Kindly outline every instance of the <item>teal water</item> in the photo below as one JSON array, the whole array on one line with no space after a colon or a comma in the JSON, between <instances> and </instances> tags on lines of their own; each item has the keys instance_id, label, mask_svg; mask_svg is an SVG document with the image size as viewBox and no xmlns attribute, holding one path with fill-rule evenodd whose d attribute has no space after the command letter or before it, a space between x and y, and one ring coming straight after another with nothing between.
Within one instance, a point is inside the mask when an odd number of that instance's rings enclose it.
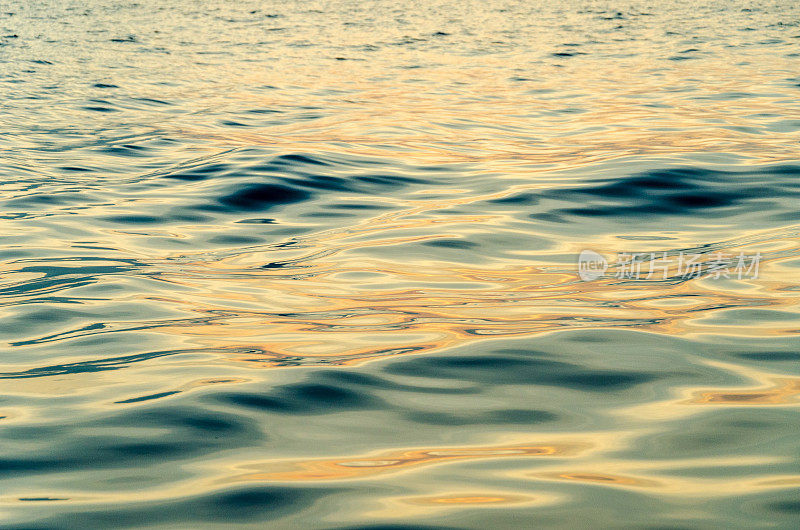
<instances>
[{"instance_id":1,"label":"teal water","mask_svg":"<svg viewBox=\"0 0 800 530\"><path fill-rule=\"evenodd\" d=\"M7 2L0 14L0 528L796 528L800 515L800 364L800 213L800 7L792 2L511 2L278 2L65 0ZM707 266L715 259L760 256L758 273L689 276L676 267L690 254ZM577 257L588 248L608 259L605 275L582 282ZM672 264L652 276L627 274L623 255L640 254L643 273L661 256Z\"/></svg>"}]
</instances>

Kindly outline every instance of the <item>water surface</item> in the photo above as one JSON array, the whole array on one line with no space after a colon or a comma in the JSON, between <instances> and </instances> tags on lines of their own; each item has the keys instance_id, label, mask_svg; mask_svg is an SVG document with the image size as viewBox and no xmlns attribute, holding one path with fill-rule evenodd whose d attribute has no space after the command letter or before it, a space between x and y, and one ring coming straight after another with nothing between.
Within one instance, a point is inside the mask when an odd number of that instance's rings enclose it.
<instances>
[{"instance_id":1,"label":"water surface","mask_svg":"<svg viewBox=\"0 0 800 530\"><path fill-rule=\"evenodd\" d=\"M0 517L7 528L537 528L794 528L800 516L798 450L800 290L800 155L800 10L794 2L529 2L346 2L31 0L0 8L0 471ZM758 278L615 278L616 263L596 282L580 281L575 259L586 248L611 258L620 252L762 255Z\"/></svg>"}]
</instances>

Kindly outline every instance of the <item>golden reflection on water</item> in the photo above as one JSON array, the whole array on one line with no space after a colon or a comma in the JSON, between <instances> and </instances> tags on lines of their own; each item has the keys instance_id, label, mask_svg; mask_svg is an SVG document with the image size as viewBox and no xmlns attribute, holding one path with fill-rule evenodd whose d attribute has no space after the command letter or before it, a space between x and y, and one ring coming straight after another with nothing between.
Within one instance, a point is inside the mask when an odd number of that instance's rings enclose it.
<instances>
[{"instance_id":1,"label":"golden reflection on water","mask_svg":"<svg viewBox=\"0 0 800 530\"><path fill-rule=\"evenodd\" d=\"M745 495L773 489L790 489L800 486L800 475L779 475L743 476L717 478L699 477L676 477L667 475L668 470L663 474L653 475L647 478L639 476L610 474L602 472L580 471L555 471L531 474L531 478L538 480L566 481L608 487L628 488L645 490L653 494L686 497L716 497L734 494ZM642 470L634 463L626 463L633 470ZM597 469L597 463L592 463L590 469ZM695 462L695 465L702 466L704 462Z\"/></svg>"},{"instance_id":2,"label":"golden reflection on water","mask_svg":"<svg viewBox=\"0 0 800 530\"><path fill-rule=\"evenodd\" d=\"M569 442L565 441L554 445L519 445L484 447L464 447L391 451L363 457L328 460L315 459L250 465L245 467L257 467L265 470L260 472L240 475L230 479L236 481L326 481L362 478L380 474L392 473L418 467L464 460L476 460L502 458L553 457L571 457L593 448L591 443L583 442Z\"/></svg>"},{"instance_id":3,"label":"golden reflection on water","mask_svg":"<svg viewBox=\"0 0 800 530\"><path fill-rule=\"evenodd\" d=\"M482 57L480 67L438 53L433 61L438 67L424 69L425 80L439 87L447 86L453 100L443 98L442 90L420 91L413 80L423 74L414 70L393 72L391 82L374 78L384 65L351 61L313 72L289 68L296 86L308 86L309 77L322 78L334 94L337 90L349 97L312 96L305 102L310 106L338 108L339 112L311 123L291 123L241 132L194 128L194 134L206 138L212 137L224 145L274 145L291 152L328 149L332 144L345 144L356 154L382 157L389 141L394 152L413 151L415 160L431 162L479 162L488 168L530 179L532 171L526 164L551 164L561 167L578 167L621 157L700 152L729 152L751 157L751 163L770 163L796 159L796 150L780 135L767 135L748 132L755 116L784 115L787 96L773 93L774 71L794 72L791 58L770 57L771 68L742 63L741 57L725 49L717 59L655 68L651 59L636 57L633 49L629 56L611 64L573 58L554 76L552 64L532 65L529 56L505 54L502 58ZM247 97L253 106L271 108L294 104L290 95L277 92L267 98ZM501 67L517 62L530 69L524 81L510 82ZM740 92L762 93L760 98L730 101L709 96ZM253 73L248 82L265 85L272 80ZM686 78L694 79L694 90L667 90L686 85ZM738 64L735 78L730 76L731 62ZM564 108L580 109L580 113L563 113ZM652 95L658 94L657 105L650 104ZM553 43L541 43L546 50Z\"/></svg>"},{"instance_id":4,"label":"golden reflection on water","mask_svg":"<svg viewBox=\"0 0 800 530\"><path fill-rule=\"evenodd\" d=\"M728 391L698 391L688 404L711 404L716 405L723 404L739 406L744 405L777 405L794 404L800 402L800 378L775 378L771 387L748 390L732 389Z\"/></svg>"},{"instance_id":5,"label":"golden reflection on water","mask_svg":"<svg viewBox=\"0 0 800 530\"><path fill-rule=\"evenodd\" d=\"M136 108L117 123L112 112L96 131L72 105L53 104L63 123L39 124L35 134L6 134L15 145L42 149L35 174L87 197L12 206L35 216L31 224L0 218L0 232L12 242L2 272L0 317L19 317L11 356L0 361L3 391L0 425L56 427L52 415L74 418L78 427L50 446L53 456L66 446L58 483L38 482L0 498L4 507L46 497L56 504L164 502L252 484L289 484L293 487L358 486L360 516L427 515L474 508L543 507L571 500L554 483L591 488L616 488L685 501L798 488L800 476L768 468L789 463L782 456L729 454L700 458L634 456L643 440L681 430L666 423L707 413L786 412L800 404L800 377L707 358L690 348L716 337L771 340L798 336L798 229L787 214L780 230L678 211L647 235L622 222L600 235L591 232L592 216L556 227L531 220L524 204L490 212L486 201L586 184L587 180L680 165L752 168L797 160L796 128L775 132L774 124L794 118L797 67L787 48L738 46L746 37L736 28L703 43L702 58L678 63L667 59L684 36L665 38L673 19L652 26L629 19L630 34L592 39L591 15L567 9L553 20L577 28L586 51L564 60L552 56L565 33L543 31L485 45L496 53L473 54L471 39L496 38L510 18L489 4L468 43L392 48L406 30L388 23L377 53L365 60L318 60L296 35L250 62L249 50L214 67L197 63L160 87L168 101L159 112ZM557 434L523 423L462 426L433 427L408 420L407 438L351 440L336 412L292 415L214 402L214 385L281 386L295 374L273 369L300 366L353 366L390 357L430 354L495 338L536 338L562 330L634 330L680 340L691 363L725 378L725 383L675 383L666 369L650 383L601 390L551 385L552 395L573 393L579 425L548 424ZM311 194L307 204L225 211L209 209L192 221L157 217L176 203L186 210L214 202L215 185L263 178L238 163L239 148L253 149L265 164L274 155L374 157L391 176L437 178L433 165L445 164L452 183L403 195L382 189L368 198L392 213L354 213L362 199L332 190ZM672 250L714 244L730 253L764 252L759 280L722 281L671 279L655 282L614 279L582 282L566 259L589 247L601 252ZM96 442L98 453L118 451L125 474L90 484L69 453L110 418L135 427L162 414L160 431L175 434L162 448L174 451L155 464L123 447ZM232 441L181 452L181 429L170 420L171 407L191 420L193 410L231 416ZM376 41L373 27L326 24L317 29L326 54ZM209 166L230 161L231 174L172 186L163 179L188 165ZM475 234L496 245L496 253L466 250L452 258L423 246L443 239L468 240ZM252 243L235 243L243 217L275 215L274 232L250 233ZM241 127L221 124L227 117L245 117L254 109L279 113L275 120L260 119ZM109 158L103 147L142 143L141 157ZM80 291L81 256L106 258ZM101 357L163 351L175 353L104 366ZM145 70L139 80L118 73L120 93L145 89ZM476 484L436 483L449 469L476 478ZM331 435L297 449L284 441L309 433ZM328 218L314 211L323 197L344 207ZM151 223L111 222L107 217L128 213L157 219ZM65 152L70 164L98 170L64 178ZM352 178L349 166L334 163L319 172ZM3 191L25 198L28 183L9 182ZM626 229L640 237L666 235L665 240L622 240ZM109 95L108 106L131 104L126 98ZM443 29L423 19L427 37ZM373 478L391 493L370 493ZM66 277L49 284L48 273L60 269ZM194 426L188 437L217 436ZM703 470L735 467L726 477ZM293 208L320 215L292 218ZM148 151L150 139L172 142ZM62 371L21 373L52 365ZM127 258L137 264L109 273ZM74 99L87 97L83 80ZM516 480L495 488L493 479ZM149 481L140 489L135 472Z\"/></svg>"},{"instance_id":6,"label":"golden reflection on water","mask_svg":"<svg viewBox=\"0 0 800 530\"><path fill-rule=\"evenodd\" d=\"M278 365L287 357L322 358L346 363L403 353L422 353L491 337L525 335L580 328L632 328L676 336L695 336L718 331L728 310L756 308L800 313L797 297L786 288L799 273L780 265L800 250L792 233L771 242L781 249L762 258L761 276L756 280L717 282L707 279L633 282L609 278L591 282L578 282L575 271L544 264L493 263L490 267L451 264L446 262L407 263L351 256L350 252L368 243L350 243L348 233L336 233L310 242L302 254L253 251L216 260L184 262L177 271L160 273L159 279L188 288L185 298L162 299L203 316L194 323L188 320L172 326L166 321L159 331L192 338L195 343L219 349L237 345L254 350L252 355L236 355L236 359L262 362L264 367ZM791 319L731 326L730 334L761 336L791 334L796 326ZM358 238L368 235L370 247L395 244L402 240L381 234L409 225L393 222L354 230ZM290 264L288 269L256 270L254 264L272 260ZM347 274L375 274L376 282L348 279ZM747 245L726 248L729 253L749 252Z\"/></svg>"},{"instance_id":7,"label":"golden reflection on water","mask_svg":"<svg viewBox=\"0 0 800 530\"><path fill-rule=\"evenodd\" d=\"M543 478L551 478L561 480L575 481L589 483L597 483L605 485L637 487L647 488L662 487L663 483L658 481L628 476L614 475L603 473L577 472L565 472L561 473L554 472L537 475Z\"/></svg>"},{"instance_id":8,"label":"golden reflection on water","mask_svg":"<svg viewBox=\"0 0 800 530\"><path fill-rule=\"evenodd\" d=\"M574 267L557 266L521 253L519 260L494 258L489 264L462 264L429 260L388 260L358 253L362 249L374 250L492 227L498 216L441 214L436 211L506 196L509 192L414 201L401 211L373 217L343 229L330 230L300 239L301 249L288 249L256 246L204 254L173 254L153 263L158 269L150 277L180 289L136 294L136 298L174 308L198 317L150 322L150 332L172 336L188 346L226 353L223 359L263 368L285 366L289 360L312 364L320 361L343 365L390 356L431 352L488 338L532 335L571 329L629 328L674 336L690 337L718 332L723 325L727 334L758 337L787 335L796 332L796 323L790 319L741 324L737 319L725 323L725 314L734 309L760 308L800 315L800 304L791 287L800 279L800 271L789 263L800 251L795 230L753 231L724 246L727 253L752 252L755 244L765 249L759 280L728 282L701 280L648 281L632 282L610 278L580 283ZM115 322L96 330L76 330L34 340L40 343L100 336L141 327L142 321ZM545 254L577 255L585 243L564 240ZM596 241L594 248L612 253L619 241L610 236ZM676 233L670 248L689 243L691 235ZM6 285L13 286L32 278L9 276ZM280 268L264 269L260 266L270 262L283 264ZM86 386L72 375L71 387ZM18 297L17 302L37 294L34 290ZM80 362L80 355L73 355L64 362ZM780 392L791 393L795 387L790 384ZM363 275L374 275L375 281L365 280ZM535 189L544 183L517 189ZM0 364L0 371L12 368Z\"/></svg>"},{"instance_id":9,"label":"golden reflection on water","mask_svg":"<svg viewBox=\"0 0 800 530\"><path fill-rule=\"evenodd\" d=\"M719 362L707 361L708 365L728 370L754 382L759 386L752 387L733 387L722 389L686 389L685 392L690 394L688 398L677 404L715 406L772 406L795 405L800 403L800 378L771 373L753 368Z\"/></svg>"},{"instance_id":10,"label":"golden reflection on water","mask_svg":"<svg viewBox=\"0 0 800 530\"><path fill-rule=\"evenodd\" d=\"M410 499L407 502L425 504L466 504L470 505L483 504L506 504L518 502L523 502L527 498L520 496L501 496L481 495L472 493L472 495L459 496L451 495L447 496Z\"/></svg>"},{"instance_id":11,"label":"golden reflection on water","mask_svg":"<svg viewBox=\"0 0 800 530\"><path fill-rule=\"evenodd\" d=\"M702 324L704 315L738 307L769 307L797 311L797 300L789 293L765 293L770 286L765 280L760 290L748 295L718 291L695 282L660 284L660 290L629 285L619 286L612 281L578 285L572 273L527 266L502 270L433 265L422 273L398 264L374 262L348 265L346 261L339 267L311 265L313 281L269 280L270 274L244 274L235 279L237 292L231 290L231 278L186 277L172 280L201 293L185 299L161 298L165 302L185 307L204 318L160 323L156 331L192 339L193 344L219 350L235 347L253 353L235 353L228 359L255 362L261 367L280 366L287 358L328 359L343 364L399 354L429 352L490 337L526 335L565 329L627 327L674 335L717 331L715 323ZM445 289L438 287L375 289L360 295L358 289L325 277L359 269L375 271L393 278L391 284L414 283L423 286L438 282L481 283L485 289ZM794 322L786 322L779 328L754 324L748 328L737 327L732 333L758 335L790 333ZM237 300L261 305L260 309L231 307ZM61 338L75 338L114 331L108 329L101 332L77 332ZM780 395L789 396L796 390L795 383L784 383ZM670 299L684 302L678 308L658 302ZM66 385L81 386L74 376Z\"/></svg>"},{"instance_id":12,"label":"golden reflection on water","mask_svg":"<svg viewBox=\"0 0 800 530\"><path fill-rule=\"evenodd\" d=\"M564 501L564 496L542 491L532 495L499 491L483 491L467 490L463 491L451 490L436 495L388 497L382 500L383 508L369 512L368 516L378 518L390 518L400 511L406 516L445 513L464 509L487 508L498 508L528 506L538 507L552 505Z\"/></svg>"},{"instance_id":13,"label":"golden reflection on water","mask_svg":"<svg viewBox=\"0 0 800 530\"><path fill-rule=\"evenodd\" d=\"M702 413L710 408L751 407L796 407L800 402L800 378L777 374L742 365L724 362L705 360L704 364L739 376L752 382L752 385L732 386L721 388L706 388L688 387L678 388L673 391L675 398L644 404L616 411L615 414L637 418L664 419L675 419Z\"/></svg>"}]
</instances>

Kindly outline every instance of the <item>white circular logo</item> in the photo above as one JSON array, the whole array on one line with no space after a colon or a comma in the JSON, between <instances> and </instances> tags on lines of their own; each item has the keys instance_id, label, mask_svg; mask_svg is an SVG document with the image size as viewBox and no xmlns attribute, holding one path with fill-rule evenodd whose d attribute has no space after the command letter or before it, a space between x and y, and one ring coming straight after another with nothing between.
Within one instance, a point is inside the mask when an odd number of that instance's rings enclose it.
<instances>
[{"instance_id":1,"label":"white circular logo","mask_svg":"<svg viewBox=\"0 0 800 530\"><path fill-rule=\"evenodd\" d=\"M581 280L586 281L592 281L601 277L606 271L608 267L608 264L605 258L599 254L591 250L586 249L581 252L578 259L578 273Z\"/></svg>"}]
</instances>

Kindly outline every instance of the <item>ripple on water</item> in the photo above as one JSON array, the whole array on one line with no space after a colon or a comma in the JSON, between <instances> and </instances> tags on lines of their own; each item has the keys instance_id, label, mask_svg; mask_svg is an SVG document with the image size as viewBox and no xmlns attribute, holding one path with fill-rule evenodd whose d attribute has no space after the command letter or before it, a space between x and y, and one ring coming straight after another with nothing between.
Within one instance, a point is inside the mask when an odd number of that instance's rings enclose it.
<instances>
[{"instance_id":1,"label":"ripple on water","mask_svg":"<svg viewBox=\"0 0 800 530\"><path fill-rule=\"evenodd\" d=\"M798 88L794 51L798 5L771 0L758 7L674 0L664 4L577 8L567 2L539 4L428 2L304 6L297 2L89 2L50 1L1 13L3 158L0 167L0 435L0 514L7 528L197 527L292 528L494 528L599 526L719 528L796 527L798 355ZM656 280L617 278L613 259L607 277L579 282L574 261L584 248L603 253L762 253L760 278L686 278L673 268Z\"/></svg>"}]
</instances>

